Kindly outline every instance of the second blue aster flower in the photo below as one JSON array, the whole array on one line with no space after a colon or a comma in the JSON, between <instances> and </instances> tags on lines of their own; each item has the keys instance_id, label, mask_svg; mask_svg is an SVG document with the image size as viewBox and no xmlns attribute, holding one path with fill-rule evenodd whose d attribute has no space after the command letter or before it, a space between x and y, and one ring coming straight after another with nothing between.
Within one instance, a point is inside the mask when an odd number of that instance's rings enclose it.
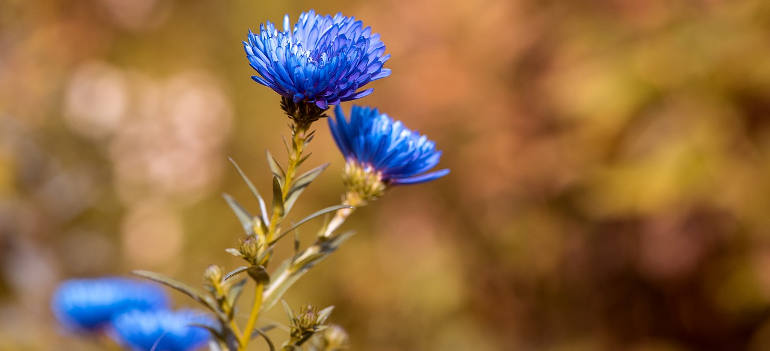
<instances>
[{"instance_id":1,"label":"second blue aster flower","mask_svg":"<svg viewBox=\"0 0 770 351\"><path fill-rule=\"evenodd\" d=\"M335 142L347 160L345 178L346 186L363 197L370 200L379 196L387 185L412 184L430 181L441 177L449 173L448 169L429 172L440 162L441 152L437 150L433 141L422 135L405 127L400 121L396 121L385 114L381 114L377 109L353 106L349 121L340 107L335 108L336 118L329 118L328 123Z\"/></svg>"},{"instance_id":2,"label":"second blue aster flower","mask_svg":"<svg viewBox=\"0 0 770 351\"><path fill-rule=\"evenodd\" d=\"M270 21L260 26L259 34L250 32L244 44L244 48L251 66L259 74L252 77L256 82L271 88L285 98L290 99L295 103L304 102L311 103L322 109L326 109L330 105L336 105L343 101L354 100L370 94L374 89L362 89L368 82L387 77L391 71L383 66L390 56L385 54L385 46L378 34L372 32L370 27L364 27L361 21L338 14L333 17L318 15L312 10L300 15L298 23L291 29L288 15L284 18L283 31L278 31Z\"/></svg>"}]
</instances>

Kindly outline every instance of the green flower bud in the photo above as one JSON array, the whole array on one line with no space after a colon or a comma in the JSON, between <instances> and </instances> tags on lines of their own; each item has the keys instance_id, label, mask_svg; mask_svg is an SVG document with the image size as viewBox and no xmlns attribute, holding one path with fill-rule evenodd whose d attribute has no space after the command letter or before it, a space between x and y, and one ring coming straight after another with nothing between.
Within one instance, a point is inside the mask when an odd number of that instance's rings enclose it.
<instances>
[{"instance_id":1,"label":"green flower bud","mask_svg":"<svg viewBox=\"0 0 770 351\"><path fill-rule=\"evenodd\" d=\"M204 273L204 278L213 286L218 286L223 278L224 273L221 267L217 265L211 265L207 267Z\"/></svg>"},{"instance_id":2,"label":"green flower bud","mask_svg":"<svg viewBox=\"0 0 770 351\"><path fill-rule=\"evenodd\" d=\"M330 325L321 333L316 335L312 340L312 345L315 350L330 351L339 351L347 349L349 344L349 337L346 331L341 327L337 325Z\"/></svg>"},{"instance_id":3,"label":"green flower bud","mask_svg":"<svg viewBox=\"0 0 770 351\"><path fill-rule=\"evenodd\" d=\"M244 239L241 239L240 245L238 249L241 255L245 260L253 265L259 265L258 259L260 255L262 250L263 244L258 238L253 236L250 236Z\"/></svg>"}]
</instances>

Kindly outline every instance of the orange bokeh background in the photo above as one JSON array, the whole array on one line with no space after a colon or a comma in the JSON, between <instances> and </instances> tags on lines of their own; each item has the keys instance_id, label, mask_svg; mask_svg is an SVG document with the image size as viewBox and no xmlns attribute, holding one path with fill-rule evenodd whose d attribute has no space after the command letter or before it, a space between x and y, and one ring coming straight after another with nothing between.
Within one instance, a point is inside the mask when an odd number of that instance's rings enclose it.
<instances>
[{"instance_id":1,"label":"orange bokeh background","mask_svg":"<svg viewBox=\"0 0 770 351\"><path fill-rule=\"evenodd\" d=\"M373 83L374 94L355 103L371 105L430 136L444 152L441 165L452 169L451 175L429 184L399 187L358 213L345 226L359 233L298 283L285 298L291 304L336 305L331 319L351 333L353 350L767 350L770 346L770 44L770 3L758 0L624 1L451 0L290 2L145 0L5 0L0 6L0 350L99 350L106 344L62 332L51 315L48 300L58 281L74 277L126 274L136 268L155 270L197 284L206 265L217 262L233 269L240 262L223 252L240 238L239 224L219 194L229 192L252 210L258 208L226 158L231 155L266 193L269 182L264 149L283 157L281 137L288 133L275 93L253 82L240 42L263 21L280 22L287 12L294 19L305 9L356 16L381 34L390 54L391 77ZM342 163L325 124L319 122L308 167L331 161L331 166L305 193L293 213L296 218L339 201ZM278 307L264 321L287 322ZM300 235L306 245L311 240L314 223ZM183 296L174 295L177 307L192 305ZM291 254L288 242L279 255Z\"/></svg>"}]
</instances>

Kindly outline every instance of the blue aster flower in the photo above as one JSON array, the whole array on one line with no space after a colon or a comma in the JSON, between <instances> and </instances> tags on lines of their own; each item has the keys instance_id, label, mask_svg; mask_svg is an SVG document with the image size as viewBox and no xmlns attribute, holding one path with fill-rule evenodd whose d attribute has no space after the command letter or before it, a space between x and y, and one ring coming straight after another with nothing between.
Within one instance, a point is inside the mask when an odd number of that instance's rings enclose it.
<instances>
[{"instance_id":1,"label":"blue aster flower","mask_svg":"<svg viewBox=\"0 0 770 351\"><path fill-rule=\"evenodd\" d=\"M248 41L243 42L245 51L251 66L259 74L252 77L256 82L271 88L286 99L295 103L304 102L311 103L324 110L330 105L336 105L343 101L358 99L372 93L373 89L360 90L368 83L388 76L391 71L383 66L390 56L385 54L385 46L378 35L353 17L347 17L339 13L333 17L318 15L313 10L300 14L299 21L290 29L289 15L284 16L283 31L277 30L272 22L261 25L259 34L249 32Z\"/></svg>"},{"instance_id":2,"label":"blue aster flower","mask_svg":"<svg viewBox=\"0 0 770 351\"><path fill-rule=\"evenodd\" d=\"M52 298L52 309L58 320L67 328L78 331L92 331L100 329L107 325L114 316L132 310L146 310L167 308L169 299L164 290L155 284L117 277L69 280L59 285Z\"/></svg>"},{"instance_id":3,"label":"blue aster flower","mask_svg":"<svg viewBox=\"0 0 770 351\"><path fill-rule=\"evenodd\" d=\"M336 118L329 118L328 123L335 142L348 162L346 173L349 179L347 183L367 183L362 179L372 174L385 185L414 184L430 181L441 177L449 173L448 169L428 172L439 163L441 151L436 150L434 142L422 135L405 127L400 121L395 121L385 114L381 114L377 109L353 106L350 119L347 120L342 109L337 107L335 111Z\"/></svg>"},{"instance_id":4,"label":"blue aster flower","mask_svg":"<svg viewBox=\"0 0 770 351\"><path fill-rule=\"evenodd\" d=\"M116 338L126 346L137 351L188 351L197 349L211 338L211 333L199 325L214 326L214 321L204 313L192 310L171 311L167 310L156 310L154 311L132 311L116 316L113 321L113 327Z\"/></svg>"}]
</instances>

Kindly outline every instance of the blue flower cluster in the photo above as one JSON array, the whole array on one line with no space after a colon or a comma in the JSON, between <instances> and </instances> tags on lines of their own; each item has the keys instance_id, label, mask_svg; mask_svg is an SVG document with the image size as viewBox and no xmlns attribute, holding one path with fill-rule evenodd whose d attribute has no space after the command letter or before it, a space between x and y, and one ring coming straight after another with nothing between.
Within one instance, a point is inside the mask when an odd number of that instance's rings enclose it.
<instances>
[{"instance_id":1,"label":"blue flower cluster","mask_svg":"<svg viewBox=\"0 0 770 351\"><path fill-rule=\"evenodd\" d=\"M415 184L429 181L442 177L449 173L448 169L425 173L435 167L440 159L441 151L436 150L434 142L414 131L408 129L399 121L395 121L385 114L381 114L377 109L353 106L349 121L338 106L335 110L336 119L329 118L328 123L333 137L338 147L349 162L355 162L365 169L370 168L374 171L380 173L381 180L388 184Z\"/></svg>"},{"instance_id":2,"label":"blue flower cluster","mask_svg":"<svg viewBox=\"0 0 770 351\"><path fill-rule=\"evenodd\" d=\"M124 312L132 310L151 310L168 308L169 300L163 289L154 284L116 277L96 279L79 279L67 281L61 284L53 295L52 302L52 308L57 319L66 327L71 330L90 331L101 329L108 325L115 316Z\"/></svg>"},{"instance_id":3,"label":"blue flower cluster","mask_svg":"<svg viewBox=\"0 0 770 351\"><path fill-rule=\"evenodd\" d=\"M288 15L284 16L283 31L277 30L272 22L261 25L259 34L249 32L248 41L242 42L251 67L260 74L252 77L256 82L271 88L279 94L290 99L295 103L302 101L313 103L322 109L371 94L373 89L359 90L369 82L389 76L390 70L382 67L390 56L385 54L385 47L378 34L372 32L370 27L364 28L362 22L339 14L333 16L321 16L312 11L299 15L299 21L291 29Z\"/></svg>"},{"instance_id":4,"label":"blue flower cluster","mask_svg":"<svg viewBox=\"0 0 770 351\"><path fill-rule=\"evenodd\" d=\"M191 326L195 324L213 325L213 320L202 314L184 310L175 312L168 309L170 300L163 289L154 284L118 277L70 280L61 284L53 294L51 305L55 316L65 328L78 332L96 332L103 331L113 336L121 343L139 351L193 351L210 338L209 332L201 327Z\"/></svg>"},{"instance_id":5,"label":"blue flower cluster","mask_svg":"<svg viewBox=\"0 0 770 351\"><path fill-rule=\"evenodd\" d=\"M135 350L150 351L184 351L196 349L208 341L210 337L210 332L199 325L214 327L213 321L207 315L191 310L170 311L166 310L142 311L135 310L118 316L113 321L114 332L123 343Z\"/></svg>"},{"instance_id":6,"label":"blue flower cluster","mask_svg":"<svg viewBox=\"0 0 770 351\"><path fill-rule=\"evenodd\" d=\"M244 47L250 64L260 75L251 77L256 81L271 88L294 103L310 102L324 111L330 105L363 97L371 93L372 89L359 91L366 83L388 76L391 70L383 68L383 64L390 56L384 54L385 46L377 34L372 34L370 27L363 28L361 21L338 14L333 17L317 15L313 10L300 15L298 22L291 31L288 14L284 17L283 31L278 31L272 23L261 25L259 35L250 32ZM433 142L374 109L354 106L349 123L338 106L336 110L336 120L329 119L329 126L338 146L348 161L355 161L365 169L378 172L382 181L388 184L412 184L430 181L448 174L448 169L426 173L438 164L441 152L437 151ZM284 110L295 120L303 120L295 116L297 108L284 106ZM311 123L323 114L316 111L305 113L314 115L306 119Z\"/></svg>"}]
</instances>

